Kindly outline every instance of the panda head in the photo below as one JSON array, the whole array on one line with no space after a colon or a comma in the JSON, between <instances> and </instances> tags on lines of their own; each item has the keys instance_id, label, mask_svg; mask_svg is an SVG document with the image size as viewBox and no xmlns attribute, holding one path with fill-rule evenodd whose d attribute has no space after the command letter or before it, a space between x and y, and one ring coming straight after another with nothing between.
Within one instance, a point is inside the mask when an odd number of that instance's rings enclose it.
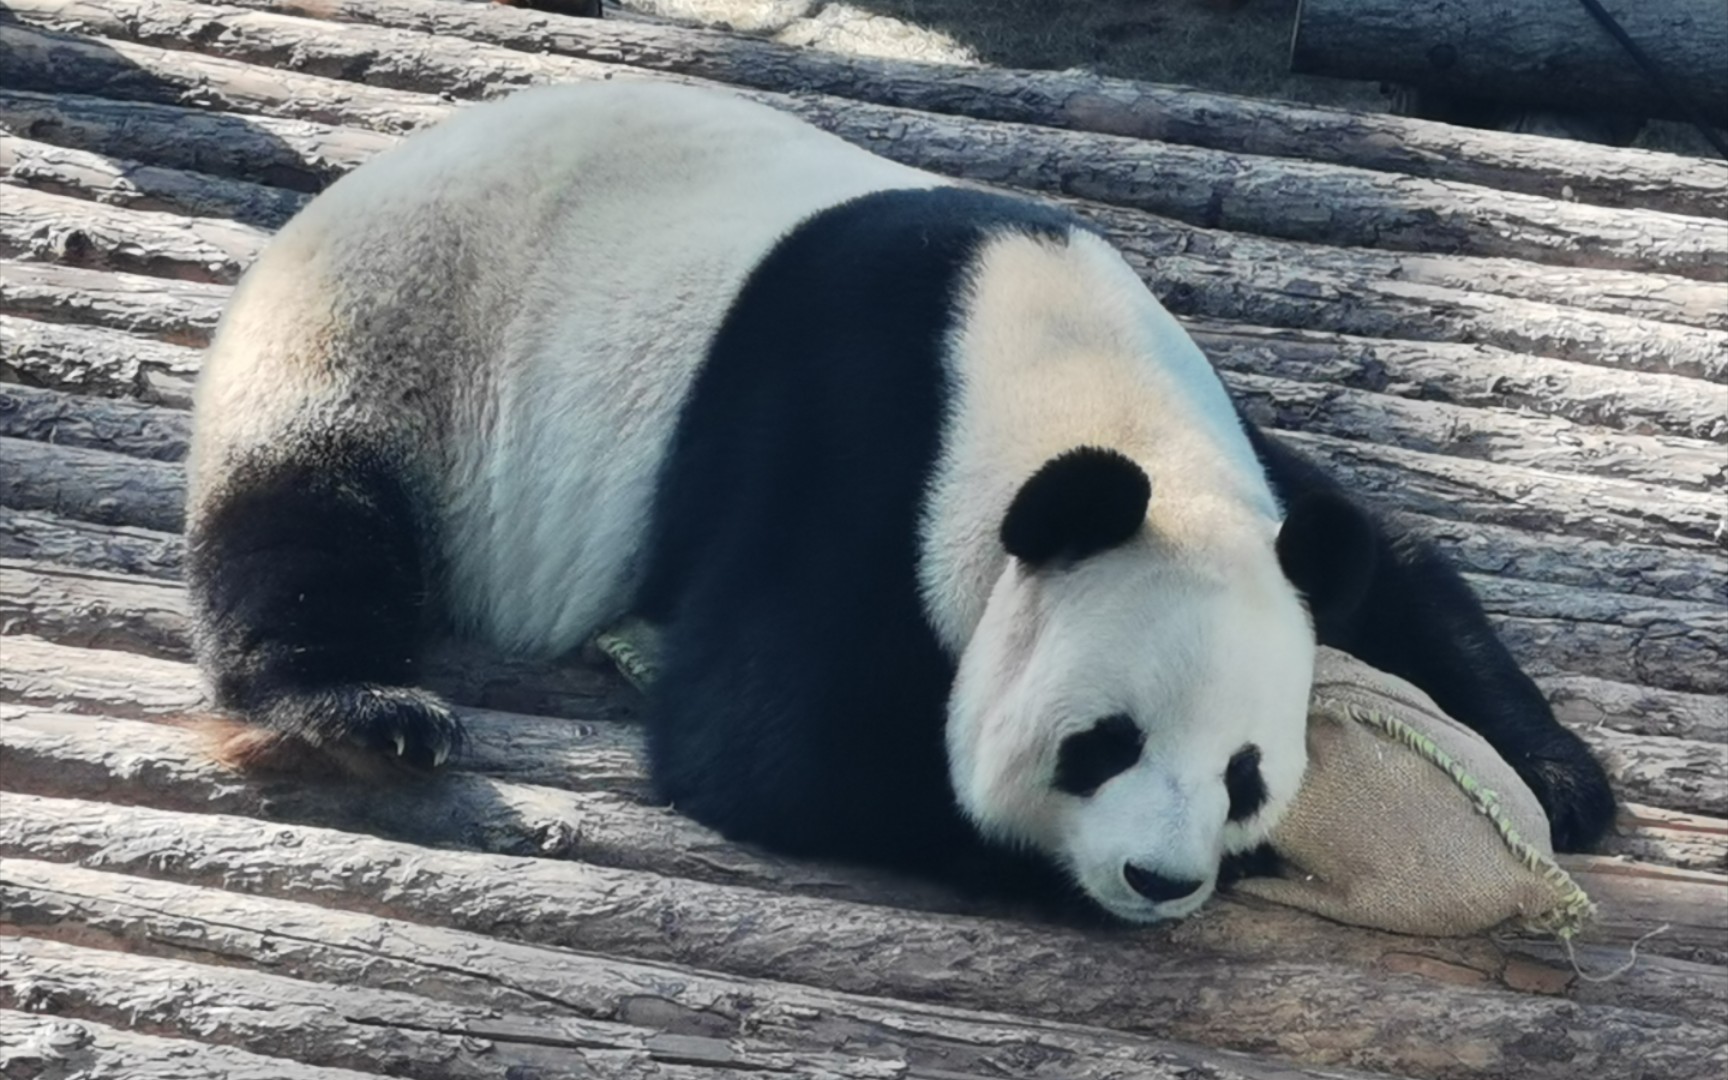
<instances>
[{"instance_id":1,"label":"panda head","mask_svg":"<svg viewBox=\"0 0 1728 1080\"><path fill-rule=\"evenodd\" d=\"M1049 461L1020 488L1001 525L1001 540L1010 556L962 655L950 703L947 741L951 778L962 809L984 834L1000 842L1036 849L1061 866L1090 898L1121 919L1144 922L1188 915L1212 894L1222 856L1262 842L1297 791L1306 765L1306 718L1315 644L1308 603L1355 605L1365 587L1374 549L1366 519L1339 498L1293 507L1281 527L1219 506L1203 543L1180 542L1148 520L1154 484L1137 464L1115 451L1082 447Z\"/></svg>"}]
</instances>

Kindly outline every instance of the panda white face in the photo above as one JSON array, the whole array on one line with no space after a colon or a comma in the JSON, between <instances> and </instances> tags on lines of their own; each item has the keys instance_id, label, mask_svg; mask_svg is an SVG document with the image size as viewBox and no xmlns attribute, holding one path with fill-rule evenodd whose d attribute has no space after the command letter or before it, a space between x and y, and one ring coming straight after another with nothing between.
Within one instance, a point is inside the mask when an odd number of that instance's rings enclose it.
<instances>
[{"instance_id":1,"label":"panda white face","mask_svg":"<svg viewBox=\"0 0 1728 1080\"><path fill-rule=\"evenodd\" d=\"M1281 570L1271 535L1199 552L1181 552L1142 531L1125 542L1077 560L1032 564L1010 558L962 655L950 703L947 737L951 778L962 808L986 836L1039 850L1066 869L1092 899L1120 918L1142 922L1190 915L1212 894L1221 857L1261 842L1297 792L1306 764L1306 716L1315 646L1307 611Z\"/></svg>"}]
</instances>

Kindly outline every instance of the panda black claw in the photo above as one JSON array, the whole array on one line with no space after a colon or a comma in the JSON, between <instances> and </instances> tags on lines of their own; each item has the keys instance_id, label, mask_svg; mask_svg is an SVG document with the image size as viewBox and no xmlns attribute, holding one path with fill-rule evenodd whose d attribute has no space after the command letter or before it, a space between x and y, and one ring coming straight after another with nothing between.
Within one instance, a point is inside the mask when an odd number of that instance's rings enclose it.
<instances>
[{"instance_id":1,"label":"panda black claw","mask_svg":"<svg viewBox=\"0 0 1728 1080\"><path fill-rule=\"evenodd\" d=\"M357 748L386 759L393 759L416 770L429 771L443 766L465 741L461 723L447 704L430 692L413 688L376 686L362 684L278 693L250 711L255 720L286 734L297 736L313 746Z\"/></svg>"}]
</instances>

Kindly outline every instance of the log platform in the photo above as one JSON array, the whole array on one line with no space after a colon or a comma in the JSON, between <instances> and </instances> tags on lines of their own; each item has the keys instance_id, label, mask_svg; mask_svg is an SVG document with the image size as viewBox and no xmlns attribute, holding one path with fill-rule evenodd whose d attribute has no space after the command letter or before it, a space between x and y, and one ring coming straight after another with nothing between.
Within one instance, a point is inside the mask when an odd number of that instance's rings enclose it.
<instances>
[{"instance_id":1,"label":"log platform","mask_svg":"<svg viewBox=\"0 0 1728 1080\"><path fill-rule=\"evenodd\" d=\"M0 1073L8 1077L857 1077L883 1080L1364 1077L1702 1080L1728 1070L1728 165L1061 73L953 68L796 50L765 41L637 20L585 20L469 0L0 0L0 774ZM1050 927L913 883L729 845L644 795L634 695L588 657L540 666L450 648L437 660L438 684L468 709L475 747L446 777L398 788L247 781L211 763L195 725L202 698L189 659L179 531L192 378L231 285L273 230L320 188L406 133L475 100L536 83L614 78L728 83L896 160L1065 202L1100 225L1190 327L1248 408L1452 552L1564 721L1600 750L1627 805L1604 854L1565 860L1602 906L1602 919L1570 949L1517 933L1437 940L1366 931L1227 897L1177 927L1101 933Z\"/></svg>"}]
</instances>

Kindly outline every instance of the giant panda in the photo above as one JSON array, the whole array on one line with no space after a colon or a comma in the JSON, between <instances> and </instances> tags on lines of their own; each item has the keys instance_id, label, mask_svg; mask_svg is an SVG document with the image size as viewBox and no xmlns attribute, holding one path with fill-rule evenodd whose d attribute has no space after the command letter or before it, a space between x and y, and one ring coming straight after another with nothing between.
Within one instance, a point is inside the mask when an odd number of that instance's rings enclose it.
<instances>
[{"instance_id":1,"label":"giant panda","mask_svg":"<svg viewBox=\"0 0 1728 1080\"><path fill-rule=\"evenodd\" d=\"M631 612L664 630L665 663L648 709L648 767L661 798L730 837L789 853L881 864L1141 922L1190 914L1215 888L1223 861L1257 849L1297 789L1305 768L1305 714L1316 642L1338 645L1421 686L1507 756L1544 802L1562 849L1596 841L1613 805L1601 770L1510 659L1461 580L1429 548L1385 530L1316 469L1242 418L1198 349L1108 243L1062 212L890 163L771 109L720 91L641 83L540 89L465 110L339 180L282 230L236 290L197 382L187 530L197 655L219 705L285 741L362 750L432 768L461 748L461 727L444 701L417 685L422 641L448 629L512 650L558 656Z\"/></svg>"}]
</instances>

